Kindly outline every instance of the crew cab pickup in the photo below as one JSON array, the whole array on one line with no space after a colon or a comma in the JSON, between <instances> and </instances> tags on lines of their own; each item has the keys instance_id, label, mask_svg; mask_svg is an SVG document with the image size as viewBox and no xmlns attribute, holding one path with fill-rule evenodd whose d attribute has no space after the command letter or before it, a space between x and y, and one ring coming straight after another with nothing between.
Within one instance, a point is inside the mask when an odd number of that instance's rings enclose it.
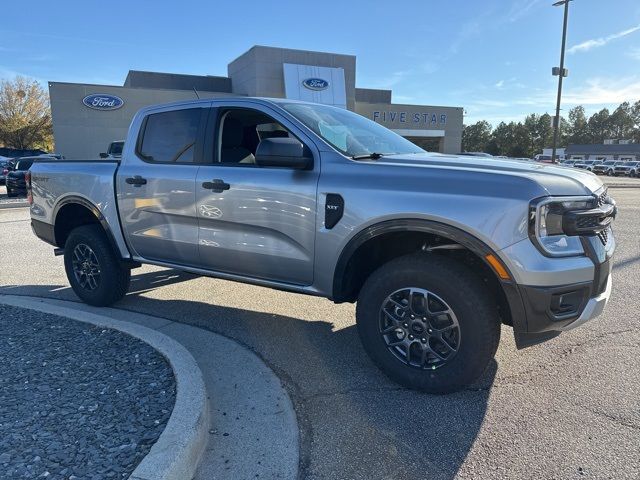
<instances>
[{"instance_id":1,"label":"crew cab pickup","mask_svg":"<svg viewBox=\"0 0 640 480\"><path fill-rule=\"evenodd\" d=\"M356 324L363 346L375 364L399 384L429 392L447 393L476 381L495 354L503 324L512 327L519 349L548 340L601 314L611 292L611 258L616 247L611 227L617 208L600 181L593 173L539 163L428 153L381 125L341 108L287 100L244 97L194 101L144 108L134 116L120 160L78 161L36 160L27 177L32 225L35 234L64 254L64 267L73 290L86 303L101 306L113 304L126 294L132 269L146 263L219 278L325 297L335 302L356 302Z\"/></svg>"}]
</instances>

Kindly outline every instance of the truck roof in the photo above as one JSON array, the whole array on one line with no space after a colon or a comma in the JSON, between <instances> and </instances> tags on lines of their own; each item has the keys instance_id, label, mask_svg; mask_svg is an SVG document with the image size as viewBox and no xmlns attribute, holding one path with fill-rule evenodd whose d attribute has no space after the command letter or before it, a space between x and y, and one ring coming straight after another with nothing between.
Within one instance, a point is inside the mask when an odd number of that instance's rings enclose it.
<instances>
[{"instance_id":1,"label":"truck roof","mask_svg":"<svg viewBox=\"0 0 640 480\"><path fill-rule=\"evenodd\" d=\"M149 105L140 109L139 113L151 111L168 107L179 106L193 106L211 103L219 103L232 101L249 102L257 102L267 104L295 103L304 104L313 104L313 102L309 102L283 98L258 97L242 96L227 96L223 97L220 97L186 100Z\"/></svg>"}]
</instances>

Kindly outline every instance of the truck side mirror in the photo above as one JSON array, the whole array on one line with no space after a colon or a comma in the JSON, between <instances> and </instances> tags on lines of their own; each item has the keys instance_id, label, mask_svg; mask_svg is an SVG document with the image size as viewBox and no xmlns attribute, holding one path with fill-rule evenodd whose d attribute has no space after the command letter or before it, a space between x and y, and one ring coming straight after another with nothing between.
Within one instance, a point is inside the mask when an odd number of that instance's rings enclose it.
<instances>
[{"instance_id":1,"label":"truck side mirror","mask_svg":"<svg viewBox=\"0 0 640 480\"><path fill-rule=\"evenodd\" d=\"M311 153L307 147L295 138L285 137L276 137L261 140L256 150L255 159L257 165L268 167L283 167L303 170L313 168L313 158Z\"/></svg>"},{"instance_id":2,"label":"truck side mirror","mask_svg":"<svg viewBox=\"0 0 640 480\"><path fill-rule=\"evenodd\" d=\"M99 153L99 157L103 159L108 158L108 154L104 152L100 152L102 153Z\"/></svg>"}]
</instances>

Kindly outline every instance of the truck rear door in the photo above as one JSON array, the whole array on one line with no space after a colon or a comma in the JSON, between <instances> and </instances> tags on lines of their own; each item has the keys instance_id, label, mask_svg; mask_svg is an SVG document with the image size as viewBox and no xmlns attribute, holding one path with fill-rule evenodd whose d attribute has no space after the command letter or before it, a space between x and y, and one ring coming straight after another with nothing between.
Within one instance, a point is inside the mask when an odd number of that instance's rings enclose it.
<instances>
[{"instance_id":1,"label":"truck rear door","mask_svg":"<svg viewBox=\"0 0 640 480\"><path fill-rule=\"evenodd\" d=\"M300 285L310 285L313 281L313 265L315 236L317 184L320 170L319 157L314 145L295 124L291 123L274 109L255 103L229 103L225 106L212 109L205 136L205 163L200 167L196 181L196 196L199 231L200 261L203 267L211 270ZM315 155L314 169L305 171L283 168L257 166L255 162L256 147L262 138L292 136L306 144Z\"/></svg>"},{"instance_id":2,"label":"truck rear door","mask_svg":"<svg viewBox=\"0 0 640 480\"><path fill-rule=\"evenodd\" d=\"M127 140L122 163L117 172L116 187L120 217L127 243L134 256L148 260L196 267L199 263L198 240L198 221L196 212L195 181L202 154L202 139L208 112L209 102L187 108L178 106L153 110L141 120L138 138Z\"/></svg>"}]
</instances>

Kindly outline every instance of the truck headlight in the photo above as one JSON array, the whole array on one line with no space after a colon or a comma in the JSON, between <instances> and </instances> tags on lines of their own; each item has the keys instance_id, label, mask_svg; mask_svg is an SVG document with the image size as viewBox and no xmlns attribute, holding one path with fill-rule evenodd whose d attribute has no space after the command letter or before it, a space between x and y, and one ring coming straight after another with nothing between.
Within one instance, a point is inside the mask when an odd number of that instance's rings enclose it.
<instances>
[{"instance_id":1,"label":"truck headlight","mask_svg":"<svg viewBox=\"0 0 640 480\"><path fill-rule=\"evenodd\" d=\"M591 196L586 197L548 197L532 202L530 206L529 225L529 236L538 249L546 256L556 257L575 256L584 254L584 250L578 233L568 226L568 213L589 212L596 206L596 198Z\"/></svg>"}]
</instances>

